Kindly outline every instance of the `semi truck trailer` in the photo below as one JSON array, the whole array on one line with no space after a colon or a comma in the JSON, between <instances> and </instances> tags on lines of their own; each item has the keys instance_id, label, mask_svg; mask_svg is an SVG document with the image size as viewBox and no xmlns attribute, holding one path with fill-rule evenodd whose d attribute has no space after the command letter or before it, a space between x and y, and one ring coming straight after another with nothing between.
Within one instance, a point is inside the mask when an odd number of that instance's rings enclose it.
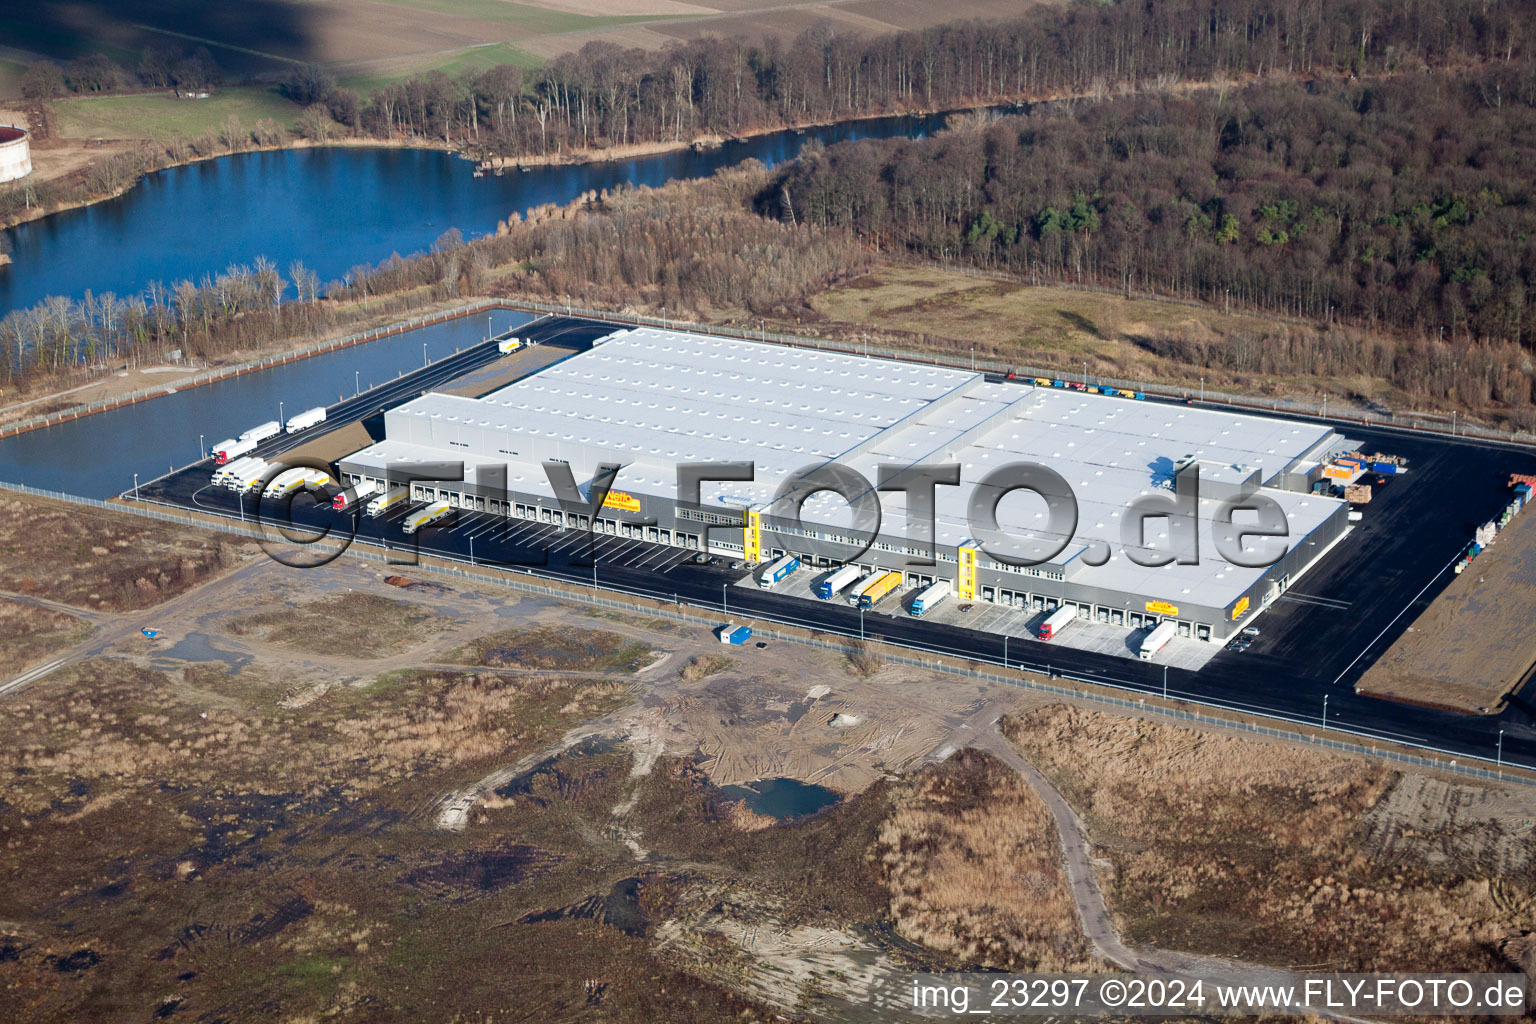
<instances>
[{"instance_id":1,"label":"semi truck trailer","mask_svg":"<svg viewBox=\"0 0 1536 1024\"><path fill-rule=\"evenodd\" d=\"M380 487L375 481L365 480L359 482L335 495L332 500L332 509L339 512L353 510L363 500L375 494Z\"/></svg>"},{"instance_id":2,"label":"semi truck trailer","mask_svg":"<svg viewBox=\"0 0 1536 1024\"><path fill-rule=\"evenodd\" d=\"M243 437L222 442L214 448L214 456L216 464L225 464L254 450L257 445L257 441Z\"/></svg>"},{"instance_id":3,"label":"semi truck trailer","mask_svg":"<svg viewBox=\"0 0 1536 1024\"><path fill-rule=\"evenodd\" d=\"M1170 620L1161 622L1143 639L1139 651L1139 657L1143 660L1149 660L1164 647L1177 633L1177 624Z\"/></svg>"},{"instance_id":4,"label":"semi truck trailer","mask_svg":"<svg viewBox=\"0 0 1536 1024\"><path fill-rule=\"evenodd\" d=\"M371 499L365 508L365 514L371 517L378 516L408 500L409 492L408 487L401 486L390 489L386 492Z\"/></svg>"},{"instance_id":5,"label":"semi truck trailer","mask_svg":"<svg viewBox=\"0 0 1536 1024\"><path fill-rule=\"evenodd\" d=\"M770 589L797 570L801 563L796 555L786 554L764 569L759 580L759 586L763 589Z\"/></svg>"},{"instance_id":6,"label":"semi truck trailer","mask_svg":"<svg viewBox=\"0 0 1536 1024\"><path fill-rule=\"evenodd\" d=\"M418 531L437 522L445 517L452 511L452 507L447 501L435 501L407 517L402 525L403 532L408 535L412 535Z\"/></svg>"},{"instance_id":7,"label":"semi truck trailer","mask_svg":"<svg viewBox=\"0 0 1536 1024\"><path fill-rule=\"evenodd\" d=\"M829 600L845 587L859 578L861 571L856 565L846 565L831 573L817 585L817 596L823 600Z\"/></svg>"},{"instance_id":8,"label":"semi truck trailer","mask_svg":"<svg viewBox=\"0 0 1536 1024\"><path fill-rule=\"evenodd\" d=\"M909 614L915 617L920 617L951 595L952 585L949 580L941 580L926 587L915 596L909 608Z\"/></svg>"},{"instance_id":9,"label":"semi truck trailer","mask_svg":"<svg viewBox=\"0 0 1536 1024\"><path fill-rule=\"evenodd\" d=\"M857 606L865 610L871 609L901 584L903 577L901 572L893 571L887 571L874 577L873 581L866 586L859 595Z\"/></svg>"},{"instance_id":10,"label":"semi truck trailer","mask_svg":"<svg viewBox=\"0 0 1536 1024\"><path fill-rule=\"evenodd\" d=\"M1051 640L1058 636L1065 627L1077 617L1076 609L1071 607L1063 606L1055 610L1038 629L1037 635L1040 640L1045 641Z\"/></svg>"},{"instance_id":11,"label":"semi truck trailer","mask_svg":"<svg viewBox=\"0 0 1536 1024\"><path fill-rule=\"evenodd\" d=\"M265 468L267 462L259 457L249 456L243 456L217 469L212 478L212 483L218 486L231 487L235 480L250 470L260 471Z\"/></svg>"},{"instance_id":12,"label":"semi truck trailer","mask_svg":"<svg viewBox=\"0 0 1536 1024\"><path fill-rule=\"evenodd\" d=\"M516 351L523 346L521 340L515 337L512 337L501 340L498 344L499 353L508 354Z\"/></svg>"},{"instance_id":13,"label":"semi truck trailer","mask_svg":"<svg viewBox=\"0 0 1536 1024\"><path fill-rule=\"evenodd\" d=\"M302 431L325 421L327 414L326 408L322 406L309 409L288 419L285 425L285 431L290 434Z\"/></svg>"},{"instance_id":14,"label":"semi truck trailer","mask_svg":"<svg viewBox=\"0 0 1536 1024\"><path fill-rule=\"evenodd\" d=\"M249 440L255 443L277 436L282 432L282 424L275 419L258 425L244 432L240 436L242 440Z\"/></svg>"}]
</instances>

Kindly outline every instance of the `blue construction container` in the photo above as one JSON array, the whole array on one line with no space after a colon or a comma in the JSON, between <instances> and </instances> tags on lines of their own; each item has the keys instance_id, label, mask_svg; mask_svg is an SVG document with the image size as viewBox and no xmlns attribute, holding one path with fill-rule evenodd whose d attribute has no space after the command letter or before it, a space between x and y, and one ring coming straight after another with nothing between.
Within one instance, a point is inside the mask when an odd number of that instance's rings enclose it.
<instances>
[{"instance_id":1,"label":"blue construction container","mask_svg":"<svg viewBox=\"0 0 1536 1024\"><path fill-rule=\"evenodd\" d=\"M1065 381L1060 379L1054 379L1051 383L1053 387L1060 388L1064 388L1066 385Z\"/></svg>"},{"instance_id":2,"label":"blue construction container","mask_svg":"<svg viewBox=\"0 0 1536 1024\"><path fill-rule=\"evenodd\" d=\"M1135 392L1133 397L1137 400L1145 400L1146 396L1143 392Z\"/></svg>"},{"instance_id":3,"label":"blue construction container","mask_svg":"<svg viewBox=\"0 0 1536 1024\"><path fill-rule=\"evenodd\" d=\"M1381 462L1377 462L1372 465L1373 471L1379 474L1389 475L1395 474L1399 471L1399 467L1395 463Z\"/></svg>"}]
</instances>

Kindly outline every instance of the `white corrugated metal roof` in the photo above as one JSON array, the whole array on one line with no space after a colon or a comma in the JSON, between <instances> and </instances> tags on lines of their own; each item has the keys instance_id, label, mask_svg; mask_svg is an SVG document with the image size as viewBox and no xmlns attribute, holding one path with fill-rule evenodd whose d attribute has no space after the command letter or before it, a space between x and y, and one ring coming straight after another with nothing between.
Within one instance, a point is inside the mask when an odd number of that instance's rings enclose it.
<instances>
[{"instance_id":1,"label":"white corrugated metal roof","mask_svg":"<svg viewBox=\"0 0 1536 1024\"><path fill-rule=\"evenodd\" d=\"M1215 501L1201 502L1202 565L1142 568L1120 554L1120 515L1137 497L1164 487L1178 464L1191 457L1202 460L1202 475L1237 483L1257 469L1265 480L1329 436L1329 428L1307 423L1010 383L997 385L967 371L646 328L630 331L477 400L430 393L387 413L387 432L410 435L401 450L417 458L509 463L509 483L526 493L549 494L538 461L563 457L584 484L601 460L624 463L616 488L674 496L677 463L751 460L757 469L755 482L706 485L704 502L767 504L784 480L810 466L836 458L875 481L879 463L960 462L962 486L937 488L937 542L950 549L970 536L965 510L972 486L995 468L1016 462L1039 462L1063 476L1080 504L1074 553L1101 540L1114 552L1104 567L1074 566L1071 581L1173 600L1198 594L1202 604L1224 604L1244 592L1258 573L1224 563L1213 548ZM1330 498L1268 491L1285 508L1295 536L1305 536L1338 507ZM1018 493L1000 505L1000 523L1011 534L1038 529L1045 521L1043 501ZM836 495L820 494L805 503L805 518L835 526L848 523L846 504ZM883 493L884 532L906 536L904 494Z\"/></svg>"}]
</instances>

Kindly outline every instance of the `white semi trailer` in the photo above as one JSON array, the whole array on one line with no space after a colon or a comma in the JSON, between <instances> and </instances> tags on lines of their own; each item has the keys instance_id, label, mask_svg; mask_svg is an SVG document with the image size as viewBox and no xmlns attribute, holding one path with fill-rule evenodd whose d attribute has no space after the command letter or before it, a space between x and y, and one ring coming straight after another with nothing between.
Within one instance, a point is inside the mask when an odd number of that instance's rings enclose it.
<instances>
[{"instance_id":1,"label":"white semi trailer","mask_svg":"<svg viewBox=\"0 0 1536 1024\"><path fill-rule=\"evenodd\" d=\"M290 434L299 432L325 421L327 413L326 408L322 406L309 409L289 418L285 425L285 431Z\"/></svg>"},{"instance_id":2,"label":"white semi trailer","mask_svg":"<svg viewBox=\"0 0 1536 1024\"><path fill-rule=\"evenodd\" d=\"M1139 651L1139 657L1143 660L1151 660L1171 639L1177 635L1177 624L1170 620L1165 620L1158 625L1143 639Z\"/></svg>"}]
</instances>

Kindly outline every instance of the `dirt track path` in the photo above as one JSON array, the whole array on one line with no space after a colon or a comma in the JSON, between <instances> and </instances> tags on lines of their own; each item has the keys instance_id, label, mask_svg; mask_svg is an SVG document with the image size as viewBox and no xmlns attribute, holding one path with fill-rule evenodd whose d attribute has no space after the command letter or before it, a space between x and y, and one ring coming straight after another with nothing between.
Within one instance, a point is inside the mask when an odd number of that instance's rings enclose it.
<instances>
[{"instance_id":1,"label":"dirt track path","mask_svg":"<svg viewBox=\"0 0 1536 1024\"><path fill-rule=\"evenodd\" d=\"M973 733L968 745L993 755L1020 774L1046 803L1060 835L1064 870L1083 931L1099 958L1129 971L1173 974L1200 979L1211 985L1282 986L1290 983L1292 976L1286 971L1259 964L1170 950L1134 949L1125 944L1114 924L1092 865L1092 847L1085 824L1057 788L1018 752L996 727L1000 715L995 709L982 708L960 727ZM1368 1019L1335 1012L1322 1007L1299 1006L1292 1009L1352 1024L1369 1024Z\"/></svg>"}]
</instances>

